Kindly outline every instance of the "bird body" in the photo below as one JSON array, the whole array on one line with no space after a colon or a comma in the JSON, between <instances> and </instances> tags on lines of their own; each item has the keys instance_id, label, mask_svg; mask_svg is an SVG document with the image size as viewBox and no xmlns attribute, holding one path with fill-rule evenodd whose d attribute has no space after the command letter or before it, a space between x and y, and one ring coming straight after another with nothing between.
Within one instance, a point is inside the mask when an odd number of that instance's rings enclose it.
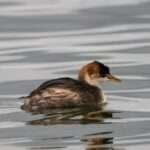
<instances>
[{"instance_id":1,"label":"bird body","mask_svg":"<svg viewBox=\"0 0 150 150\"><path fill-rule=\"evenodd\" d=\"M66 77L67 78L60 78L47 81L42 84L37 88L30 93L29 96L25 97L24 105L22 107L23 109L27 109L32 111L41 109L58 108L69 108L76 107L93 106L95 107L101 104L105 101L102 90L98 87L98 84L106 77L117 81L121 81L119 79L111 75L108 67L103 64L96 61L93 62L86 65L80 70L78 80Z\"/></svg>"}]
</instances>

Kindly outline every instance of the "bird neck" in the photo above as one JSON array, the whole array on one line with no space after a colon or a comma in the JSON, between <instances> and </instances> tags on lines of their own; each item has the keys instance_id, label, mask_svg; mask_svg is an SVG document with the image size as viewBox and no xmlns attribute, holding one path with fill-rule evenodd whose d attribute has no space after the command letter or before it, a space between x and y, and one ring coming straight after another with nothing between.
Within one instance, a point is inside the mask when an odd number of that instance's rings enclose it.
<instances>
[{"instance_id":1,"label":"bird neck","mask_svg":"<svg viewBox=\"0 0 150 150\"><path fill-rule=\"evenodd\" d=\"M81 70L78 77L79 81L81 81L93 86L96 86L97 87L99 83L98 80L95 79L89 76L89 74L84 72L84 70Z\"/></svg>"}]
</instances>

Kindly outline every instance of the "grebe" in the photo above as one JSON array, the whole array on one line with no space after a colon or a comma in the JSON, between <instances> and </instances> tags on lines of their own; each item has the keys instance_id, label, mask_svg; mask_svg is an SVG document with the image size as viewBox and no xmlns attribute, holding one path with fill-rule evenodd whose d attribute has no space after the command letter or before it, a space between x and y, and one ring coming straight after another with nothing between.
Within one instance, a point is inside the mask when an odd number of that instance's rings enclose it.
<instances>
[{"instance_id":1,"label":"grebe","mask_svg":"<svg viewBox=\"0 0 150 150\"><path fill-rule=\"evenodd\" d=\"M22 98L26 98L25 99L24 103L21 108L31 110L31 111L52 108L70 108L74 107L93 106L97 106L100 104L105 103L105 99L102 90L98 87L99 83L103 82L105 78L118 82L122 81L121 80L111 74L110 71L109 67L97 61L94 61L82 67L80 71L78 76L78 80L66 77L67 78L62 78L50 80L45 82L42 84L36 89L32 91L28 96Z\"/></svg>"}]
</instances>

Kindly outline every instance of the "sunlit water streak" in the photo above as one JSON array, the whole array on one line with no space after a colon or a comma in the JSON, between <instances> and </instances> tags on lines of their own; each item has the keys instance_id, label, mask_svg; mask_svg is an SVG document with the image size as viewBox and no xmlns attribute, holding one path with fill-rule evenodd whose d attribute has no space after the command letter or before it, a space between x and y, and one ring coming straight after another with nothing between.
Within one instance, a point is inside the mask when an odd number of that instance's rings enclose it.
<instances>
[{"instance_id":1,"label":"sunlit water streak","mask_svg":"<svg viewBox=\"0 0 150 150\"><path fill-rule=\"evenodd\" d=\"M8 122L1 122L0 125L0 129L5 128L11 128L20 127L24 126L24 124L20 122L12 122L6 121Z\"/></svg>"},{"instance_id":2,"label":"sunlit water streak","mask_svg":"<svg viewBox=\"0 0 150 150\"><path fill-rule=\"evenodd\" d=\"M7 15L12 16L10 15L20 16L24 15L28 16L33 15L46 15L63 14L70 13L73 11L77 11L77 10L97 7L112 6L130 5L135 5L139 4L143 2L147 2L147 0L130 0L122 1L116 0L115 2L100 0L95 0L91 2L92 1L88 0L86 2L79 0L71 0L73 1L65 0L53 1L49 2L48 0L39 0L38 2L34 0L32 2L27 0L28 1L20 0L13 0L13 1L12 5L14 3L13 8L11 5L6 7L2 7L1 12L0 10L1 15ZM36 2L36 6L35 4ZM9 2L8 3L9 5Z\"/></svg>"}]
</instances>

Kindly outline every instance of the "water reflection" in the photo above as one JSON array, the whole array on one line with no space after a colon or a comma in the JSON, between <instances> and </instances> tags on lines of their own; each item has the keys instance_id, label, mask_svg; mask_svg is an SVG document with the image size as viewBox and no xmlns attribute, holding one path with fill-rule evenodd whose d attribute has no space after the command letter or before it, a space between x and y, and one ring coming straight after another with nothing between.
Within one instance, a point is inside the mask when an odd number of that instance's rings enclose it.
<instances>
[{"instance_id":1,"label":"water reflection","mask_svg":"<svg viewBox=\"0 0 150 150\"><path fill-rule=\"evenodd\" d=\"M37 111L31 112L33 116L34 115L43 114L43 117L39 119L33 120L28 121L27 124L30 125L36 126L39 125L45 126L49 125L64 124L68 124L72 125L79 124L103 124L105 123L105 119L112 119L114 113L119 113L121 112L110 111L106 111L105 109L105 105L103 106L100 107L102 108L83 108L63 109L57 109L47 110L43 110L36 112ZM119 150L113 147L113 137L111 136L109 136L113 133L111 132L106 131L108 132L94 134L86 135L84 136L86 137L79 142L86 146L82 149L89 150ZM63 146L59 147L55 146L51 147L47 146L41 146L37 147L31 147L31 150L36 149L49 149L54 148L58 149L59 148L63 148ZM71 137L67 138L70 139ZM74 147L76 145L75 143ZM71 146L70 144L69 148ZM64 137L63 140L65 139Z\"/></svg>"},{"instance_id":2,"label":"water reflection","mask_svg":"<svg viewBox=\"0 0 150 150\"><path fill-rule=\"evenodd\" d=\"M86 150L118 150L116 149L111 146L113 143L113 137L107 137L109 138L101 137L92 137L94 138L89 138L87 141L87 146Z\"/></svg>"},{"instance_id":3,"label":"water reflection","mask_svg":"<svg viewBox=\"0 0 150 150\"><path fill-rule=\"evenodd\" d=\"M64 109L60 109L48 110L34 111L30 112L34 115L41 114L45 115L43 116L45 117L36 120L32 120L28 122L28 124L33 125L43 125L60 124L76 124L98 123L103 123L104 119L108 118L112 118L113 116L112 114L117 112L111 111L105 111L105 106L104 106L100 108L82 108Z\"/></svg>"}]
</instances>

